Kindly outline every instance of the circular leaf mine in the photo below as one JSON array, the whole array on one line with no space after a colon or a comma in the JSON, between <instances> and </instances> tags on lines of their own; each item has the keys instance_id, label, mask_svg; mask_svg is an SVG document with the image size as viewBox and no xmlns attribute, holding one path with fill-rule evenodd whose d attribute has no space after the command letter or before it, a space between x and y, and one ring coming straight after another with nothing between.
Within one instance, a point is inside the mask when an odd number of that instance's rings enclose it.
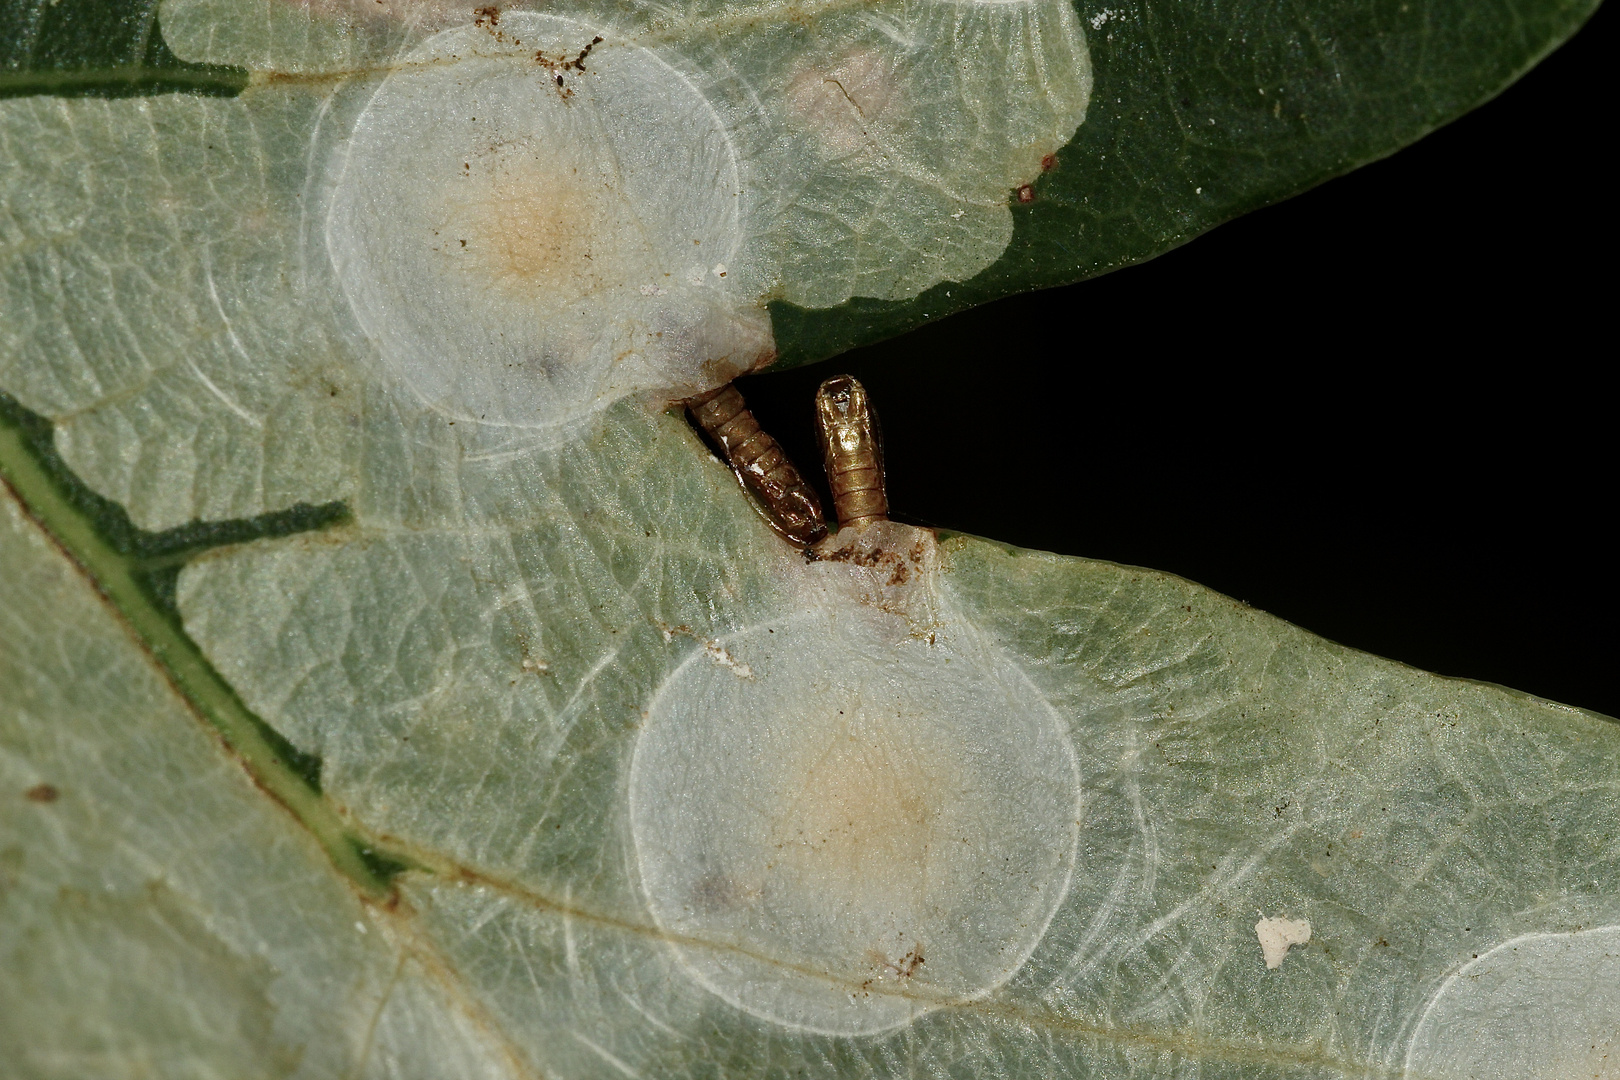
<instances>
[{"instance_id":1,"label":"circular leaf mine","mask_svg":"<svg viewBox=\"0 0 1620 1080\"><path fill-rule=\"evenodd\" d=\"M693 83L656 53L612 40L610 30L555 16L511 12L496 26L470 25L436 34L412 52L384 79L331 163L334 179L326 242L351 309L387 369L435 409L453 418L556 431L628 394L653 389L680 396L723 383L772 354L769 322L736 264L743 230L735 152L720 119Z\"/></svg>"},{"instance_id":2,"label":"circular leaf mine","mask_svg":"<svg viewBox=\"0 0 1620 1080\"><path fill-rule=\"evenodd\" d=\"M1534 933L1516 937L1478 955L1449 977L1426 1007L1409 1044L1405 1076L1442 1080L1525 1080L1531 1078L1583 1078L1606 1080L1620 1079L1620 926L1607 926L1570 933Z\"/></svg>"},{"instance_id":3,"label":"circular leaf mine","mask_svg":"<svg viewBox=\"0 0 1620 1080\"><path fill-rule=\"evenodd\" d=\"M1016 666L966 627L943 622L920 634L905 619L842 599L707 645L673 673L654 699L630 769L630 814L641 880L652 914L697 982L738 1008L787 1026L853 1036L891 1030L936 1007L981 997L1003 983L1028 959L1068 888L1078 833L1079 787L1075 753L1059 716Z\"/></svg>"}]
</instances>

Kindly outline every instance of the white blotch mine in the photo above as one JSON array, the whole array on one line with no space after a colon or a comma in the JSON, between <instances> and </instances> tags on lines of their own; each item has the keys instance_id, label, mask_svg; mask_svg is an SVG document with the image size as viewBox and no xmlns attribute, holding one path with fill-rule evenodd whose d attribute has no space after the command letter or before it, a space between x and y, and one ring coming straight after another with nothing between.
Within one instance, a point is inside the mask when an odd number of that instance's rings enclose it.
<instances>
[{"instance_id":1,"label":"white blotch mine","mask_svg":"<svg viewBox=\"0 0 1620 1080\"><path fill-rule=\"evenodd\" d=\"M932 586L935 552L932 534L884 522L854 541L842 535L823 545L824 561L797 568L798 603L780 618L728 636L719 645L751 678L715 661L712 647L694 653L660 688L635 751L630 780L630 814L641 880L653 914L698 982L743 1011L792 1027L851 1036L894 1029L936 1006L981 996L1007 980L1030 956L1068 887L1077 838L1079 792L1075 755L1061 718L1010 660L937 602Z\"/></svg>"},{"instance_id":2,"label":"white blotch mine","mask_svg":"<svg viewBox=\"0 0 1620 1080\"><path fill-rule=\"evenodd\" d=\"M651 51L612 40L612 30L562 17L510 12L495 25L470 25L437 34L410 53L382 83L333 162L334 188L327 232L328 247L356 319L392 374L449 417L555 431L627 394L651 388L677 396L724 382L773 355L768 320L743 275L706 270L735 263L742 232L739 183L732 144L718 117L688 79Z\"/></svg>"},{"instance_id":3,"label":"white blotch mine","mask_svg":"<svg viewBox=\"0 0 1620 1080\"><path fill-rule=\"evenodd\" d=\"M1305 920L1291 920L1281 916L1269 917L1262 915L1254 927L1262 952L1266 967L1273 970L1281 966L1290 948L1296 945L1305 945L1311 940L1311 924Z\"/></svg>"},{"instance_id":4,"label":"white blotch mine","mask_svg":"<svg viewBox=\"0 0 1620 1080\"><path fill-rule=\"evenodd\" d=\"M1512 939L1471 960L1445 981L1426 1009L1414 1033L1406 1056L1406 1076L1428 1080L1620 1080L1620 925L1564 934L1538 933Z\"/></svg>"},{"instance_id":5,"label":"white blotch mine","mask_svg":"<svg viewBox=\"0 0 1620 1080\"><path fill-rule=\"evenodd\" d=\"M898 89L893 69L896 61L864 47L848 53L824 68L807 67L795 73L786 91L789 116L815 132L825 153L832 158L856 153L874 141Z\"/></svg>"},{"instance_id":6,"label":"white blotch mine","mask_svg":"<svg viewBox=\"0 0 1620 1080\"><path fill-rule=\"evenodd\" d=\"M1013 193L1039 178L1046 158L1068 143L1085 116L1093 82L1083 25L1069 0L978 0L905 3L876 0L853 8L831 5L814 15L814 34L792 36L795 46L765 68L759 94L770 120L781 124L781 159L748 159L743 167L772 213L757 226L775 235L769 250L779 269L781 298L805 307L830 307L855 295L902 300L944 281L968 279L1001 256L1013 234ZM777 48L775 34L760 40Z\"/></svg>"},{"instance_id":7,"label":"white blotch mine","mask_svg":"<svg viewBox=\"0 0 1620 1080\"><path fill-rule=\"evenodd\" d=\"M391 378L447 418L521 429L523 440L565 441L584 418L629 394L667 402L718 386L775 356L767 304L780 299L808 308L835 306L857 295L900 301L944 281L968 279L998 259L1013 235L1012 200L1031 201L1031 184L1084 118L1092 81L1082 24L1068 0L875 2L762 11L738 23L717 10L663 15L634 5L575 8L572 14L482 10L389 58L386 75L326 163L326 246L362 343ZM404 40L449 16L435 6L420 24L385 4L367 18L395 27Z\"/></svg>"}]
</instances>

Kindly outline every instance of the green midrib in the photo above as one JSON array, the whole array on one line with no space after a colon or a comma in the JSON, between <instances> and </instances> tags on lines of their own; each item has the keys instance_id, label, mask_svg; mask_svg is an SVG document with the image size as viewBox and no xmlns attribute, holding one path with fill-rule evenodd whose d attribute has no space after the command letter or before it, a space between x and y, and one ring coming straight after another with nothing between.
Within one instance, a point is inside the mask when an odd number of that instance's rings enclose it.
<instances>
[{"instance_id":1,"label":"green midrib","mask_svg":"<svg viewBox=\"0 0 1620 1080\"><path fill-rule=\"evenodd\" d=\"M251 712L202 654L171 613L158 606L140 579L130 557L113 548L82 510L72 502L40 460L19 426L0 414L0 474L26 510L89 577L196 714L213 726L261 789L285 806L314 836L336 868L368 895L382 898L390 893L389 871L400 867L351 832L330 803L292 768L267 737L265 723Z\"/></svg>"}]
</instances>

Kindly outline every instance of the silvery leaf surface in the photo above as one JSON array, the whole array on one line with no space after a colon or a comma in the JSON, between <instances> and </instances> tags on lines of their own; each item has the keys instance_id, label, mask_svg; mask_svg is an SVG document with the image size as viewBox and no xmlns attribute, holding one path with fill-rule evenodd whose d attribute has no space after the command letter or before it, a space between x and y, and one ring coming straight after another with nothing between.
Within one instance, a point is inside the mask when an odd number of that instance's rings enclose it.
<instances>
[{"instance_id":1,"label":"silvery leaf surface","mask_svg":"<svg viewBox=\"0 0 1620 1080\"><path fill-rule=\"evenodd\" d=\"M135 60L46 63L52 18L43 6L0 121L4 283L0 671L0 946L7 975L0 1041L27 1076L1340 1076L1613 1075L1620 954L1620 728L1605 717L1367 657L1171 576L894 525L833 537L813 560L778 539L668 401L774 360L810 357L916 320L944 290L977 299L1116 266L1397 145L1492 92L1577 25L1585 8L1440 5L1401 11L1345 6L1278 18L1182 7L1089 12L1058 3L463 10L453 6L179 2L131 9ZM1231 59L1252 55L1324 81L1234 80ZM101 70L121 93L54 97L46 77L94 85Z\"/></svg>"}]
</instances>

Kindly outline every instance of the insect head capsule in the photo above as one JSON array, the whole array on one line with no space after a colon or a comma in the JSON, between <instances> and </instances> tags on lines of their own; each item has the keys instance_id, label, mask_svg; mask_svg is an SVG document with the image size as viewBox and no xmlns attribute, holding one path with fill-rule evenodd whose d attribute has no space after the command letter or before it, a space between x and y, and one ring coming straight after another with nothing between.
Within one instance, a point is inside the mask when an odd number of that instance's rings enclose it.
<instances>
[{"instance_id":1,"label":"insect head capsule","mask_svg":"<svg viewBox=\"0 0 1620 1080\"><path fill-rule=\"evenodd\" d=\"M696 421L715 442L745 488L754 495L768 523L781 537L800 547L808 547L826 536L828 531L820 501L775 440L761 428L734 386L729 385L694 399L687 405Z\"/></svg>"},{"instance_id":2,"label":"insect head capsule","mask_svg":"<svg viewBox=\"0 0 1620 1080\"><path fill-rule=\"evenodd\" d=\"M886 498L881 433L864 386L851 376L841 374L822 383L816 394L816 410L826 473L832 492L839 527L860 529L873 522L888 520L888 504Z\"/></svg>"}]
</instances>

